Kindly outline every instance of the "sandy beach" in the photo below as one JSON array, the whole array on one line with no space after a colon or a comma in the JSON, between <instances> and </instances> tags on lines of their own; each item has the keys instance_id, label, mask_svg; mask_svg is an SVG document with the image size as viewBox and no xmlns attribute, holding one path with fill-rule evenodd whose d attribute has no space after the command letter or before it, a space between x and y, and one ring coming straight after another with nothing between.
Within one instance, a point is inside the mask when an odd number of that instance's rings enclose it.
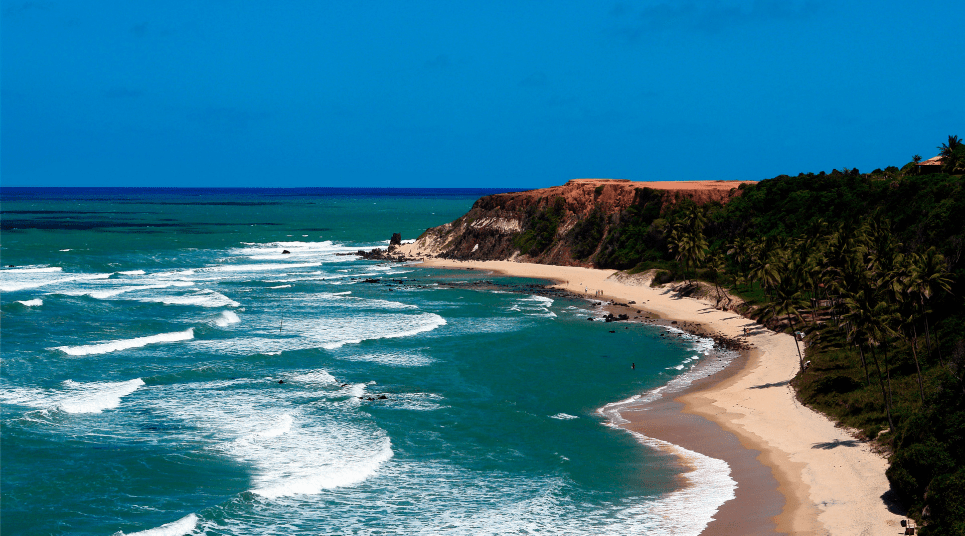
<instances>
[{"instance_id":1,"label":"sandy beach","mask_svg":"<svg viewBox=\"0 0 965 536\"><path fill-rule=\"evenodd\" d=\"M511 276L541 278L556 281L556 287L589 298L636 303L636 307L679 322L700 326L703 332L740 340L746 328L750 331L745 340L753 349L729 368L664 404L662 412L623 412L627 428L728 462L738 483L737 497L723 506L703 534L751 534L766 533L859 535L900 534L900 515L890 511L882 497L890 489L885 474L887 461L823 416L798 403L788 383L799 369L797 349L791 335L774 333L737 314L714 309L710 304L696 299L676 297L669 289L654 288L640 280L612 277L616 271L501 261L461 261L426 259L425 267L490 270ZM720 430L732 435L736 442L724 440ZM658 418L675 412L677 419Z\"/></svg>"}]
</instances>

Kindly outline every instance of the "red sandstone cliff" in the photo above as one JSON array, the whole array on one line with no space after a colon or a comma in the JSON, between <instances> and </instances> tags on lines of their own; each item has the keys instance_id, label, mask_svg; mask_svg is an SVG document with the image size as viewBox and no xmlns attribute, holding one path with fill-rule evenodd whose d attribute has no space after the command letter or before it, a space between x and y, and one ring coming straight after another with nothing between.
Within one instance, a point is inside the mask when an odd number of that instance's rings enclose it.
<instances>
[{"instance_id":1,"label":"red sandstone cliff","mask_svg":"<svg viewBox=\"0 0 965 536\"><path fill-rule=\"evenodd\" d=\"M561 186L522 192L498 194L480 198L467 214L453 222L427 230L415 243L403 246L400 252L410 257L431 256L469 260L497 260L514 259L558 265L591 265L589 261L579 261L571 255L572 244L567 240L570 230L597 206L606 215L608 222L618 221L621 212L642 199L658 199L661 211L686 198L700 204L718 202L723 204L741 194L740 186L748 181L636 182L614 179L574 179ZM551 245L536 256L521 255L513 240L526 229L528 219L537 211L561 204L562 215Z\"/></svg>"}]
</instances>

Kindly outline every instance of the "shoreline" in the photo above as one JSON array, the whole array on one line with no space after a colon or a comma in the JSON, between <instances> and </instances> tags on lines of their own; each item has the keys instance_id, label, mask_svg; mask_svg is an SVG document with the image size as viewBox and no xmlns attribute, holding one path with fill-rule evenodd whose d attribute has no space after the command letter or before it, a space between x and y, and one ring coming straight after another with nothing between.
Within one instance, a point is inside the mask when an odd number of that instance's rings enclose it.
<instances>
[{"instance_id":1,"label":"shoreline","mask_svg":"<svg viewBox=\"0 0 965 536\"><path fill-rule=\"evenodd\" d=\"M546 279L556 282L553 287L590 300L623 302L636 301L631 306L668 321L676 320L702 336L745 342L753 348L723 370L694 382L690 387L650 404L645 415L623 415L625 429L726 461L737 484L737 497L724 503L701 534L893 534L900 531L900 514L891 512L882 497L891 489L885 477L886 460L823 416L799 404L788 383L798 371L798 357L792 336L772 332L734 312L715 310L711 304L695 299L677 297L670 289L649 287L649 281L611 277L615 270L497 261L458 261L427 258L422 267L489 270L508 276ZM743 328L751 330L744 338Z\"/></svg>"}]
</instances>

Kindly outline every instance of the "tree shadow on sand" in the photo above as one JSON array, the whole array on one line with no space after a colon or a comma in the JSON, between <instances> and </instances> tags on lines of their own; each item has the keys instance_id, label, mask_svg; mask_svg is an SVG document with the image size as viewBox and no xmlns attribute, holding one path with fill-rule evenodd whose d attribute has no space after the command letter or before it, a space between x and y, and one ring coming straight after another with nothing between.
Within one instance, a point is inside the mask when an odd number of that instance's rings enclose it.
<instances>
[{"instance_id":1,"label":"tree shadow on sand","mask_svg":"<svg viewBox=\"0 0 965 536\"><path fill-rule=\"evenodd\" d=\"M784 380L786 381L771 383L764 384L748 387L751 389L763 389L768 388L785 386L789 384L791 380Z\"/></svg>"},{"instance_id":2,"label":"tree shadow on sand","mask_svg":"<svg viewBox=\"0 0 965 536\"><path fill-rule=\"evenodd\" d=\"M861 445L863 442L859 440L854 439L842 441L837 440L826 442L812 444L812 449L819 449L828 450L843 446L846 447L855 447Z\"/></svg>"}]
</instances>

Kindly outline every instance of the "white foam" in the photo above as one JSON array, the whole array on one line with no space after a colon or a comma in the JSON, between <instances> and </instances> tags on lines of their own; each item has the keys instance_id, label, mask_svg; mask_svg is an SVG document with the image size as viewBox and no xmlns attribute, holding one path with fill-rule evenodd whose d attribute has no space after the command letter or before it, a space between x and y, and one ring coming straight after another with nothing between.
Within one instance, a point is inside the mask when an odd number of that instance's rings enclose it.
<instances>
[{"instance_id":1,"label":"white foam","mask_svg":"<svg viewBox=\"0 0 965 536\"><path fill-rule=\"evenodd\" d=\"M194 531L198 521L198 517L192 513L176 521L162 525L158 527L142 531L131 533L126 535L122 532L115 533L115 536L184 536Z\"/></svg>"},{"instance_id":2,"label":"white foam","mask_svg":"<svg viewBox=\"0 0 965 536\"><path fill-rule=\"evenodd\" d=\"M286 285L283 285L271 286L267 288L272 289L291 288L293 286L289 284L284 284Z\"/></svg>"},{"instance_id":3,"label":"white foam","mask_svg":"<svg viewBox=\"0 0 965 536\"><path fill-rule=\"evenodd\" d=\"M260 330L248 329L249 336L226 339L212 339L195 341L191 344L198 350L234 355L275 354L282 352L319 348L334 350L348 344L356 344L364 341L412 336L431 331L446 324L446 320L435 313L408 314L394 313L369 313L346 317L313 318L309 315L298 315L291 319L287 318L280 322L262 326Z\"/></svg>"},{"instance_id":4,"label":"white foam","mask_svg":"<svg viewBox=\"0 0 965 536\"><path fill-rule=\"evenodd\" d=\"M382 353L353 355L340 355L338 358L351 361L365 361L378 363L383 365L409 367L426 366L436 361L432 358L421 354L408 352L390 353L392 352L380 352Z\"/></svg>"},{"instance_id":5,"label":"white foam","mask_svg":"<svg viewBox=\"0 0 965 536\"><path fill-rule=\"evenodd\" d=\"M731 469L725 461L707 456L668 442L648 437L637 432L626 430L642 444L670 453L681 459L691 470L681 474L687 481L688 485L646 504L647 516L665 520L672 520L673 530L664 532L648 532L652 533L698 535L704 530L724 503L735 498L737 483L731 476Z\"/></svg>"},{"instance_id":6,"label":"white foam","mask_svg":"<svg viewBox=\"0 0 965 536\"><path fill-rule=\"evenodd\" d=\"M122 271L118 272L119 274L128 275L142 275L146 274L144 270L133 270L129 271Z\"/></svg>"},{"instance_id":7,"label":"white foam","mask_svg":"<svg viewBox=\"0 0 965 536\"><path fill-rule=\"evenodd\" d=\"M38 299L24 300L18 300L18 303L20 303L25 306L31 307L32 306L40 306L44 305L42 299L36 298Z\"/></svg>"},{"instance_id":8,"label":"white foam","mask_svg":"<svg viewBox=\"0 0 965 536\"><path fill-rule=\"evenodd\" d=\"M551 298L535 295L531 295L520 299L508 309L511 311L521 312L528 316L533 316L545 318L555 318L557 315L549 309L554 302Z\"/></svg>"},{"instance_id":9,"label":"white foam","mask_svg":"<svg viewBox=\"0 0 965 536\"><path fill-rule=\"evenodd\" d=\"M77 346L63 346L52 348L73 356L81 356L103 354L133 348L142 347L151 344L176 342L194 339L194 328L190 328L184 331L167 333L130 339L108 341L96 344Z\"/></svg>"},{"instance_id":10,"label":"white foam","mask_svg":"<svg viewBox=\"0 0 965 536\"><path fill-rule=\"evenodd\" d=\"M304 384L316 386L324 386L333 385L337 383L336 379L329 373L326 370L320 369L293 375L289 377L288 381L298 384Z\"/></svg>"},{"instance_id":11,"label":"white foam","mask_svg":"<svg viewBox=\"0 0 965 536\"><path fill-rule=\"evenodd\" d=\"M226 327L232 324L239 323L240 319L236 313L232 311L223 311L220 316L215 319L215 324L220 327Z\"/></svg>"},{"instance_id":12,"label":"white foam","mask_svg":"<svg viewBox=\"0 0 965 536\"><path fill-rule=\"evenodd\" d=\"M195 282L185 281L171 281L173 282L142 285L133 285L117 287L111 287L99 290L93 289L70 290L59 292L61 294L75 296L89 296L96 299L100 299L104 300L113 298L122 294L134 292L140 292L148 290L161 289L176 287L185 287L194 286ZM113 280L106 280L106 284Z\"/></svg>"},{"instance_id":13,"label":"white foam","mask_svg":"<svg viewBox=\"0 0 965 536\"><path fill-rule=\"evenodd\" d=\"M197 270L200 272L253 272L273 270L282 270L295 268L316 267L321 265L321 262L312 262L308 263L273 263L251 264L229 264L204 268Z\"/></svg>"},{"instance_id":14,"label":"white foam","mask_svg":"<svg viewBox=\"0 0 965 536\"><path fill-rule=\"evenodd\" d=\"M108 409L113 409L119 406L121 398L132 393L145 383L139 378L122 382L98 382L82 383L69 380L62 382L62 389L9 388L0 390L0 397L4 402L42 409L56 409L73 414L96 414Z\"/></svg>"},{"instance_id":15,"label":"white foam","mask_svg":"<svg viewBox=\"0 0 965 536\"><path fill-rule=\"evenodd\" d=\"M430 331L447 324L446 320L442 317L433 313L425 313L421 315L413 315L412 320L421 320L422 324L417 324L413 327L399 331L375 331L370 328L374 327L378 330L378 326L367 325L356 331L360 336L356 338L351 335L347 338L331 342L326 342L320 345L324 349L336 349L341 347L346 344L356 344L366 340L371 340L393 338L407 337ZM310 337L316 334L309 334ZM323 333L323 337L327 335ZM392 327L398 327L398 325Z\"/></svg>"},{"instance_id":16,"label":"white foam","mask_svg":"<svg viewBox=\"0 0 965 536\"><path fill-rule=\"evenodd\" d=\"M549 417L555 419L560 420L569 420L578 419L578 417L576 416L564 413L560 413L553 415Z\"/></svg>"},{"instance_id":17,"label":"white foam","mask_svg":"<svg viewBox=\"0 0 965 536\"><path fill-rule=\"evenodd\" d=\"M341 412L320 412L305 403L305 398L313 393L308 389L283 386L267 389L262 386L229 386L218 389L199 389L192 385L159 386L153 398L144 402L175 419L191 424L179 433L185 434L184 440L207 443L211 449L227 455L248 466L252 473L252 492L268 499L297 495L317 494L323 490L356 484L374 475L393 455L390 439L385 431L370 423L346 421ZM318 369L294 377L325 379L326 373ZM347 409L358 405L357 399L344 400L342 393L336 403ZM338 391L320 390L326 399Z\"/></svg>"},{"instance_id":18,"label":"white foam","mask_svg":"<svg viewBox=\"0 0 965 536\"><path fill-rule=\"evenodd\" d=\"M143 297L136 297L135 300L143 302L158 302L170 305L191 305L205 307L239 307L241 304L216 291L208 289L203 289L191 294L183 295L166 295Z\"/></svg>"},{"instance_id":19,"label":"white foam","mask_svg":"<svg viewBox=\"0 0 965 536\"><path fill-rule=\"evenodd\" d=\"M64 273L61 267L32 267L30 268L8 269L0 270L0 291L11 292L80 280L106 279L112 274L106 273Z\"/></svg>"},{"instance_id":20,"label":"white foam","mask_svg":"<svg viewBox=\"0 0 965 536\"><path fill-rule=\"evenodd\" d=\"M37 273L47 273L62 272L62 267L36 266L35 267L13 268L5 268L0 270L0 274L21 274L28 273L32 274Z\"/></svg>"}]
</instances>

